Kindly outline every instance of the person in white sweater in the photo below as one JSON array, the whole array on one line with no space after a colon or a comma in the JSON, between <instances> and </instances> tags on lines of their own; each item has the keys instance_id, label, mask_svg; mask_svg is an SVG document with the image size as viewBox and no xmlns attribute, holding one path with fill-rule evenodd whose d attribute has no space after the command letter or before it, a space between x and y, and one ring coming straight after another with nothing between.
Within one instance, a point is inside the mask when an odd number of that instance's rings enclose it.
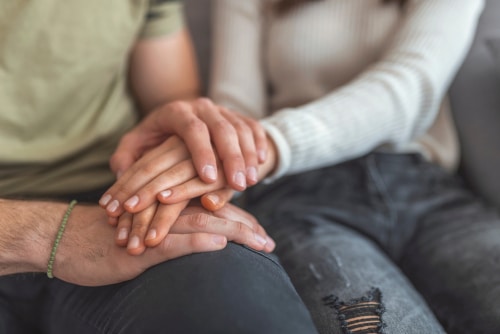
<instances>
[{"instance_id":1,"label":"person in white sweater","mask_svg":"<svg viewBox=\"0 0 500 334\"><path fill-rule=\"evenodd\" d=\"M394 1L368 0L253 0L216 0L214 65L212 74L211 95L215 102L248 116L261 120L270 139L268 163L263 173L268 184L247 190L241 201L249 211L257 215L277 244L277 253L309 310L320 333L380 333L425 333L499 333L500 327L499 288L500 219L471 194L453 174L457 166L459 150L446 93L470 46L484 1L420 0Z\"/></svg>"},{"instance_id":2,"label":"person in white sweater","mask_svg":"<svg viewBox=\"0 0 500 334\"><path fill-rule=\"evenodd\" d=\"M266 131L267 145L255 144L261 150L258 180L264 182L245 191L238 202L256 216L276 242L276 253L310 312L319 333L500 333L499 283L500 217L467 189L455 174L459 158L459 149L446 92L469 48L484 4L481 0L344 0L215 0L215 49L210 95L216 103L251 119L258 119ZM207 184L197 178L193 167L186 177L169 170L147 176L145 188L137 191L144 207L155 197L165 205L202 195L204 205L213 209L222 206L233 193L220 172L216 182ZM177 180L166 187L169 177Z\"/></svg>"}]
</instances>

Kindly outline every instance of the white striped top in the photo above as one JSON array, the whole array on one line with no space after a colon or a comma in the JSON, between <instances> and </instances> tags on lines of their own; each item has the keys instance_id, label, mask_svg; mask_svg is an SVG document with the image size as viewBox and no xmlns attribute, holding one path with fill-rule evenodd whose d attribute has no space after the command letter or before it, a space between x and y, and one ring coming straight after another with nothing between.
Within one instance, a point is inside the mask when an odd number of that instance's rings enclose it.
<instances>
[{"instance_id":1,"label":"white striped top","mask_svg":"<svg viewBox=\"0 0 500 334\"><path fill-rule=\"evenodd\" d=\"M477 21L484 5L483 0L410 0L402 10L396 3L385 4L382 0L321 0L308 2L279 17L271 9L272 0L216 0L214 23L214 50L210 95L216 102L247 115L260 119L278 148L279 160L278 168L271 179L334 164L363 155L374 150L397 152L418 151L447 168L454 169L458 160L458 146L446 99L447 90L467 52L474 36Z\"/></svg>"}]
</instances>

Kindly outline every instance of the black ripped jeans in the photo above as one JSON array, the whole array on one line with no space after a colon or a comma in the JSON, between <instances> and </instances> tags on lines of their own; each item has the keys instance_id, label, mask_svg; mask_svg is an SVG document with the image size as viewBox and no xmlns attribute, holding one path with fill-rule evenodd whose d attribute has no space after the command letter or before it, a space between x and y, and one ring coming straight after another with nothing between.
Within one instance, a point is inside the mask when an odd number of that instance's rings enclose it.
<instances>
[{"instance_id":1,"label":"black ripped jeans","mask_svg":"<svg viewBox=\"0 0 500 334\"><path fill-rule=\"evenodd\" d=\"M242 200L243 205L257 216L278 244L276 252L302 298L310 310L320 333L373 333L380 332L399 334L443 333L443 327L450 333L500 333L500 219L495 211L487 207L464 187L460 180L416 154L399 155L375 153L337 166L287 177L269 185L254 187Z\"/></svg>"}]
</instances>

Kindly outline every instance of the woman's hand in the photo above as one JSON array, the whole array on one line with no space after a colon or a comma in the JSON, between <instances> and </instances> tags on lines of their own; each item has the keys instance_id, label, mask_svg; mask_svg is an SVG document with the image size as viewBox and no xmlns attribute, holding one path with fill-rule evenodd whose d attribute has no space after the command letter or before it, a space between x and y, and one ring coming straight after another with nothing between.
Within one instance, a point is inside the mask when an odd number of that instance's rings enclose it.
<instances>
[{"instance_id":1,"label":"woman's hand","mask_svg":"<svg viewBox=\"0 0 500 334\"><path fill-rule=\"evenodd\" d=\"M224 173L220 172L215 182L207 184L197 176L192 160L182 153L183 144L173 136L161 146L150 152L142 159L131 167L127 172L111 189L108 193L115 187L123 184L128 190L141 188L135 192L134 196L125 201L124 205L126 212L135 213L142 211L157 201L166 204L172 205L201 196L201 202L206 209L213 211L220 209L233 198L234 190L228 187ZM269 138L269 158L259 168L257 176L258 180L264 179L275 167L276 161L275 146ZM109 215L113 217L123 213L112 203L106 207ZM150 154L153 160L158 156L161 161L151 165L157 166L158 172L152 167L141 167L148 164ZM179 159L177 164L171 164L167 154L168 148L172 151L171 156L186 158L185 160ZM136 184L128 179L128 175L137 180L150 180L148 176L157 175L146 184Z\"/></svg>"},{"instance_id":2,"label":"woman's hand","mask_svg":"<svg viewBox=\"0 0 500 334\"><path fill-rule=\"evenodd\" d=\"M182 183L196 175L205 183L213 183L220 180L219 174L223 173L225 182L230 188L241 191L258 181L258 166L267 160L267 144L265 132L258 122L215 105L209 99L199 99L193 102L176 102L168 104L152 112L136 127L123 137L115 153L110 160L112 170L119 176L117 181L101 198L100 205L106 208L110 217L117 217L124 212L124 207L131 212L136 212L152 204L153 193L142 192L140 196L134 196L142 188L154 181L155 185L149 185L149 189L166 189ZM175 178L170 172L168 180L160 177L163 172L175 167ZM187 166L186 157L192 158L191 167L183 168L182 161ZM179 135L178 139L171 138L173 133ZM218 168L218 159L223 168ZM136 210L131 208L139 205Z\"/></svg>"},{"instance_id":3,"label":"woman's hand","mask_svg":"<svg viewBox=\"0 0 500 334\"><path fill-rule=\"evenodd\" d=\"M161 203L168 204L176 203L191 198L201 196L201 202L204 208L210 211L215 211L221 209L226 203L230 201L234 193L233 190L224 185L224 179L221 175L216 182L211 184L206 184L198 178L194 178L184 183L169 189L165 189L158 194L157 198ZM258 181L262 180L274 171L278 163L278 153L275 145L271 138L267 137L268 156L265 162L259 166L258 173Z\"/></svg>"}]
</instances>

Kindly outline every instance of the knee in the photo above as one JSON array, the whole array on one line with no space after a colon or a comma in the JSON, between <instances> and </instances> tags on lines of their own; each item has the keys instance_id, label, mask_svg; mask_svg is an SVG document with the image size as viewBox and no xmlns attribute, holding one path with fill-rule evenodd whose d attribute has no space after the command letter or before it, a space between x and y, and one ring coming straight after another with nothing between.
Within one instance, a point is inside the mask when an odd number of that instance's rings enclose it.
<instances>
[{"instance_id":1,"label":"knee","mask_svg":"<svg viewBox=\"0 0 500 334\"><path fill-rule=\"evenodd\" d=\"M168 328L169 332L204 333L316 333L309 315L281 266L272 258L235 244L229 244L227 248L218 252L197 254L162 264L149 270L134 284L136 289L135 297L131 303L135 308L129 318L132 332L148 332L144 326L150 327L152 332Z\"/></svg>"}]
</instances>

